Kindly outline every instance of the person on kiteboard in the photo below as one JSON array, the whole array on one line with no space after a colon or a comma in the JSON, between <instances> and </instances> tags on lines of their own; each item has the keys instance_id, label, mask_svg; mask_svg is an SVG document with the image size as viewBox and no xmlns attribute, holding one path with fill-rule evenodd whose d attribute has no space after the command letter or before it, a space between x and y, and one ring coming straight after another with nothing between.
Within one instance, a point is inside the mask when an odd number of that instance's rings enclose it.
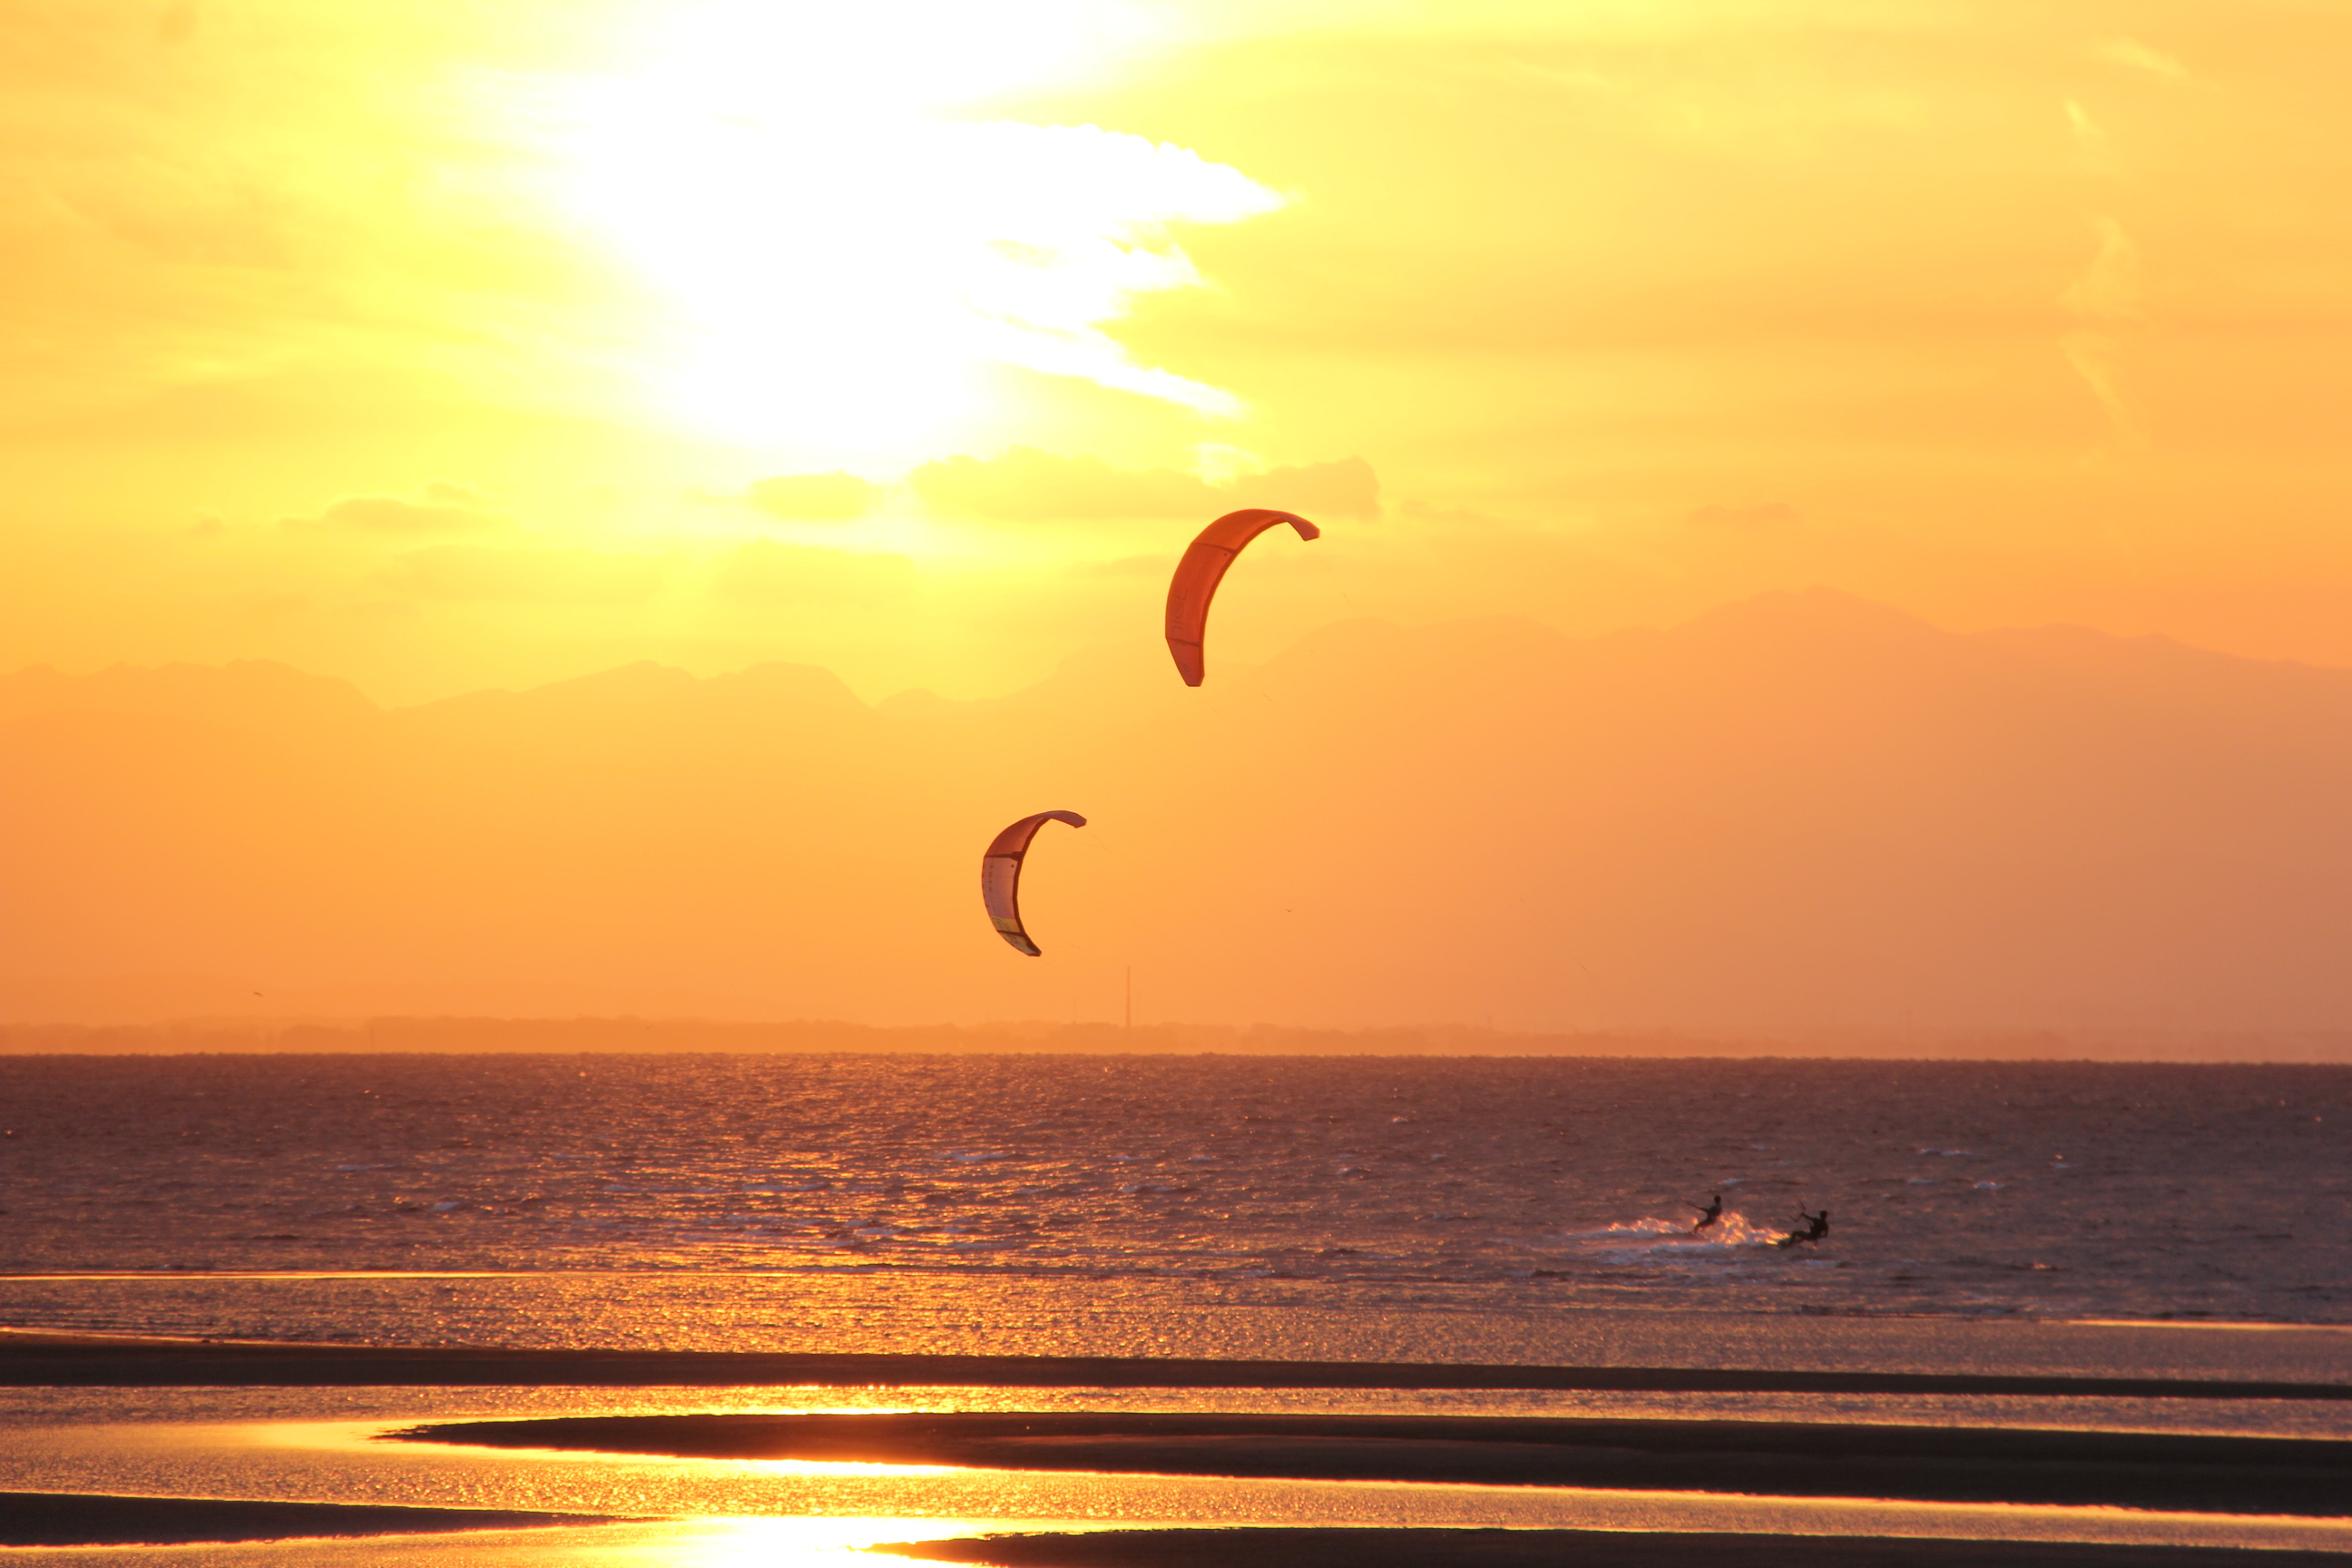
<instances>
[{"instance_id":1,"label":"person on kiteboard","mask_svg":"<svg viewBox=\"0 0 2352 1568\"><path fill-rule=\"evenodd\" d=\"M1721 1215L1723 1205L1722 1195L1718 1193L1713 1195L1710 1205L1703 1205L1686 1202L1686 1205L1697 1210L1701 1216L1693 1226L1694 1235L1717 1224Z\"/></svg>"},{"instance_id":2,"label":"person on kiteboard","mask_svg":"<svg viewBox=\"0 0 2352 1568\"><path fill-rule=\"evenodd\" d=\"M1778 1239L1775 1245L1781 1247L1789 1247L1806 1243L1817 1243L1825 1237L1829 1230L1826 1208L1816 1214L1800 1211L1800 1216L1807 1222L1804 1231L1793 1231Z\"/></svg>"}]
</instances>

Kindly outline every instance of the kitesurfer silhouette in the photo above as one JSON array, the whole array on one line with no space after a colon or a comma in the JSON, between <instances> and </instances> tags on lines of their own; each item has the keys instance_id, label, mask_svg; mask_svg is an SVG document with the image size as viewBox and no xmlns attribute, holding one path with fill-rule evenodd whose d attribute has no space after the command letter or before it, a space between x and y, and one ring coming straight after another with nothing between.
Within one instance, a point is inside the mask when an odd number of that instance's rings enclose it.
<instances>
[{"instance_id":1,"label":"kitesurfer silhouette","mask_svg":"<svg viewBox=\"0 0 2352 1568\"><path fill-rule=\"evenodd\" d=\"M1806 1221L1806 1228L1801 1231L1793 1231L1778 1239L1775 1245L1781 1247L1789 1247L1806 1243L1818 1243L1828 1235L1828 1212L1825 1208L1816 1214L1800 1210L1800 1216Z\"/></svg>"},{"instance_id":2,"label":"kitesurfer silhouette","mask_svg":"<svg viewBox=\"0 0 2352 1568\"><path fill-rule=\"evenodd\" d=\"M1701 1216L1693 1226L1694 1235L1717 1224L1721 1215L1723 1205L1722 1195L1717 1192L1708 1205L1700 1205L1694 1203L1686 1203L1686 1206L1698 1210Z\"/></svg>"}]
</instances>

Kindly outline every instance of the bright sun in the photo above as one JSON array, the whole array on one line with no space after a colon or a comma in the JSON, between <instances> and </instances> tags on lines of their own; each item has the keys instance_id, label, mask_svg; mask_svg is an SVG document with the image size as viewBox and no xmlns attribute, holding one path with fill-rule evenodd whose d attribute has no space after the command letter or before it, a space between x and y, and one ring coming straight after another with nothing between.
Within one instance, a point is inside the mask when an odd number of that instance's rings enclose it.
<instances>
[{"instance_id":1,"label":"bright sun","mask_svg":"<svg viewBox=\"0 0 2352 1568\"><path fill-rule=\"evenodd\" d=\"M987 367L1002 363L1078 378L1219 416L1238 410L1230 393L1133 360L1103 329L1139 294L1199 281L1171 225L1231 222L1278 207L1280 197L1239 172L1181 148L1089 126L1045 126L973 115L982 100L1099 71L1150 37L1144 15L1105 0L911 0L858 5L667 1L644 7L626 71L576 80L559 110L565 203L652 287L664 310L650 376L672 416L715 435L851 464L886 464L948 447L982 412Z\"/></svg>"}]
</instances>

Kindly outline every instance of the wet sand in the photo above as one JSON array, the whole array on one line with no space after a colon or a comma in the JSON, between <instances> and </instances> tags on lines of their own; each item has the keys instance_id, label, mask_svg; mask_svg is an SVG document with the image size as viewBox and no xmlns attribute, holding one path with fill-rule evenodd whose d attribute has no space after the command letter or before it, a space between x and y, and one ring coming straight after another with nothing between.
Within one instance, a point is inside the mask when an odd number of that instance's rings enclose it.
<instances>
[{"instance_id":1,"label":"wet sand","mask_svg":"<svg viewBox=\"0 0 2352 1568\"><path fill-rule=\"evenodd\" d=\"M1726 1506L1743 1497L2111 1506L2163 1512L2336 1520L2352 1510L2352 1441L1790 1422L1096 1412L1017 1415L600 1417L435 1424L395 1435L416 1442L719 1458L773 1458L968 1467L981 1470L1485 1485L1497 1500L1519 1487L1711 1494ZM693 1387L1538 1390L2345 1400L2352 1385L2219 1379L1068 1356L806 1354L351 1346L0 1330L0 1384L31 1388ZM1914 1563L1928 1567L2255 1563L2239 1551L1937 1540L1437 1529L1137 1530L884 1548L908 1556L1017 1568L1246 1568L1373 1562L1466 1568L1566 1562L1599 1564ZM0 1544L117 1544L393 1534L605 1522L604 1517L479 1510L0 1493ZM2267 1551L2259 1568L2352 1562L2339 1554Z\"/></svg>"},{"instance_id":2,"label":"wet sand","mask_svg":"<svg viewBox=\"0 0 2352 1568\"><path fill-rule=\"evenodd\" d=\"M474 1347L373 1347L0 1331L0 1386L852 1386L1483 1390L2352 1400L2352 1384L2208 1379L1694 1368L1127 1357L546 1350Z\"/></svg>"},{"instance_id":3,"label":"wet sand","mask_svg":"<svg viewBox=\"0 0 2352 1568\"><path fill-rule=\"evenodd\" d=\"M731 1459L757 1458L1286 1479L1472 1484L1950 1502L2100 1506L2221 1513L2335 1517L2352 1511L2352 1442L2090 1432L1761 1422L1532 1417L1041 1413L1037 1414L719 1415L553 1418L432 1424L385 1435L388 1440Z\"/></svg>"},{"instance_id":4,"label":"wet sand","mask_svg":"<svg viewBox=\"0 0 2352 1568\"><path fill-rule=\"evenodd\" d=\"M324 1537L357 1537L619 1523L614 1516L418 1507L0 1491L0 1546L147 1545L235 1542Z\"/></svg>"},{"instance_id":5,"label":"wet sand","mask_svg":"<svg viewBox=\"0 0 2352 1568\"><path fill-rule=\"evenodd\" d=\"M1390 1568L2344 1568L2343 1554L2291 1551L1891 1538L1802 1537L1615 1531L1303 1528L1110 1531L1078 1534L1019 1534L877 1546L875 1553L993 1568L1359 1568L1372 1563Z\"/></svg>"}]
</instances>

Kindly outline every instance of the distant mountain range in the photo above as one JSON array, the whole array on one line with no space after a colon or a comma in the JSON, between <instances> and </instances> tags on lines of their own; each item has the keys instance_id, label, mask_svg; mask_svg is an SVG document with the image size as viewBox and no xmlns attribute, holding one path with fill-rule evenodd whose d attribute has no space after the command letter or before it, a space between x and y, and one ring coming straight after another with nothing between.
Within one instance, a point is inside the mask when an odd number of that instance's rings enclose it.
<instances>
[{"instance_id":1,"label":"distant mountain range","mask_svg":"<svg viewBox=\"0 0 2352 1568\"><path fill-rule=\"evenodd\" d=\"M1130 966L1138 1019L1359 1027L1440 1023L1516 1030L2334 1030L2352 1024L2352 671L2262 662L2064 627L1959 635L1832 593L1765 595L1670 630L1575 639L1523 620L1329 626L1261 668L1222 665L1193 692L1150 644L1083 654L1034 689L969 703L911 692L869 707L824 669L773 664L708 679L644 664L539 689L384 710L343 683L268 664L0 677L0 1019L123 1022L163 1017L625 1015L906 1023L1120 1019ZM1088 828L1050 826L1035 846L1023 899L1045 958L1021 958L991 933L976 893L980 849L1007 820L1052 806L1085 812Z\"/></svg>"}]
</instances>

